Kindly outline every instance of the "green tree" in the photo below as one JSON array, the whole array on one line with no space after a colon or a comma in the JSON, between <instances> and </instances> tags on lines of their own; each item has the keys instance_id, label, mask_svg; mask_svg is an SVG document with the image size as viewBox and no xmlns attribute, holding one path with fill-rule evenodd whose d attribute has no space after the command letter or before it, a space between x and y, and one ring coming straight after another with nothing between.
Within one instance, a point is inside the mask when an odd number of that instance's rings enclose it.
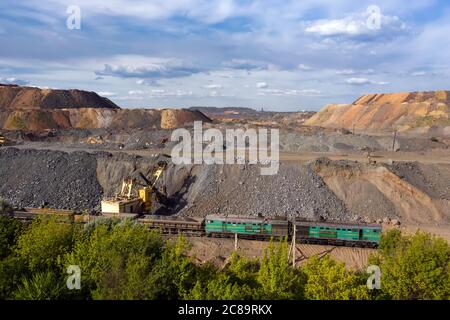
<instances>
[{"instance_id":1,"label":"green tree","mask_svg":"<svg viewBox=\"0 0 450 320\"><path fill-rule=\"evenodd\" d=\"M379 265L382 273L381 284L383 292L389 297L395 299L450 299L450 248L448 244L444 239L419 231L413 235L407 236L403 236L397 231L391 231L383 235L380 247L380 251L378 255L371 257L370 263Z\"/></svg>"},{"instance_id":2,"label":"green tree","mask_svg":"<svg viewBox=\"0 0 450 320\"><path fill-rule=\"evenodd\" d=\"M160 259L156 262L151 274L150 279L152 293L151 296L152 299L176 299L188 295L190 291L196 282L196 275L197 269L195 266L187 256L187 252L189 247L184 237L180 236L175 242L167 241L164 250Z\"/></svg>"},{"instance_id":3,"label":"green tree","mask_svg":"<svg viewBox=\"0 0 450 320\"><path fill-rule=\"evenodd\" d=\"M97 299L150 299L152 292L152 286L150 280L150 274L153 266L162 255L163 247L163 242L160 236L149 231L143 226L133 221L125 220L121 222L107 223L99 223L87 226L77 239L73 251L65 255L65 265L79 265L81 270L82 284L82 289L85 295Z\"/></svg>"},{"instance_id":4,"label":"green tree","mask_svg":"<svg viewBox=\"0 0 450 320\"><path fill-rule=\"evenodd\" d=\"M258 294L260 288L256 278L259 267L258 261L250 260L240 256L234 251L229 259L229 263L224 269L220 270L209 264L204 265L198 275L196 284L186 298L189 299L201 300L205 299L210 300L231 300L254 299Z\"/></svg>"},{"instance_id":5,"label":"green tree","mask_svg":"<svg viewBox=\"0 0 450 320\"><path fill-rule=\"evenodd\" d=\"M20 286L15 292L15 299L22 300L53 300L61 298L61 297L65 291L65 282L60 278L56 276L53 272L49 271L42 272L38 272L32 275L31 279L24 277Z\"/></svg>"},{"instance_id":6,"label":"green tree","mask_svg":"<svg viewBox=\"0 0 450 320\"><path fill-rule=\"evenodd\" d=\"M23 228L21 223L17 220L8 216L0 215L0 260L5 258L11 254L13 247L16 243L18 237L21 233Z\"/></svg>"},{"instance_id":7,"label":"green tree","mask_svg":"<svg viewBox=\"0 0 450 320\"><path fill-rule=\"evenodd\" d=\"M0 300L7 299L15 299L14 291L19 287L22 282L23 277L28 275L27 266L23 260L12 255L0 261Z\"/></svg>"},{"instance_id":8,"label":"green tree","mask_svg":"<svg viewBox=\"0 0 450 320\"><path fill-rule=\"evenodd\" d=\"M299 270L291 267L288 260L288 244L286 239L276 245L271 241L263 256L257 278L261 288L260 294L262 299L300 299L303 295L304 278Z\"/></svg>"},{"instance_id":9,"label":"green tree","mask_svg":"<svg viewBox=\"0 0 450 320\"><path fill-rule=\"evenodd\" d=\"M73 224L59 222L53 218L38 218L22 233L17 242L17 247L16 254L25 261L30 271L35 272L49 270L58 270L61 257L71 250L73 243L75 230Z\"/></svg>"},{"instance_id":10,"label":"green tree","mask_svg":"<svg viewBox=\"0 0 450 320\"><path fill-rule=\"evenodd\" d=\"M305 264L302 269L307 278L305 289L305 298L313 300L343 300L356 299L358 300L369 299L369 293L366 284L367 277L345 269L345 264L337 262L328 255L327 255L321 259L316 256L310 258Z\"/></svg>"}]
</instances>

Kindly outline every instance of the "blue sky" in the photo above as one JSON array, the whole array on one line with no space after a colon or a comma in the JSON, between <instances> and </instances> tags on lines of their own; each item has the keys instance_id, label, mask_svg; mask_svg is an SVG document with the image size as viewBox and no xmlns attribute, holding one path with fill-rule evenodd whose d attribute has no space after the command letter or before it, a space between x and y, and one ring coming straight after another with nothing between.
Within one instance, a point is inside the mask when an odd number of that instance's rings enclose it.
<instances>
[{"instance_id":1,"label":"blue sky","mask_svg":"<svg viewBox=\"0 0 450 320\"><path fill-rule=\"evenodd\" d=\"M55 88L76 88L95 91L124 107L240 106L284 111L317 110L329 103L350 103L362 94L371 93L450 89L450 2L435 0L346 1L304 0L281 1L243 0L148 0L112 0L108 1L88 0L73 0L23 1L1 0L0 5L0 82ZM81 30L71 30L66 27L67 7L75 4L81 9ZM368 9L372 4L380 8L379 27L373 28L368 22L372 16Z\"/></svg>"}]
</instances>

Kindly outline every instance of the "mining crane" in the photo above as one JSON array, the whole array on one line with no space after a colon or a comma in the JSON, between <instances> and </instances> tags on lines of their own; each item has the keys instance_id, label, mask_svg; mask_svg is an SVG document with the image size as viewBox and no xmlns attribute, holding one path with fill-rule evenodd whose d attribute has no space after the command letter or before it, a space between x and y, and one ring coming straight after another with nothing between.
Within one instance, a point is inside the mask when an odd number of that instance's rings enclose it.
<instances>
[{"instance_id":1,"label":"mining crane","mask_svg":"<svg viewBox=\"0 0 450 320\"><path fill-rule=\"evenodd\" d=\"M104 199L101 203L101 209L103 214L139 214L150 213L151 211L153 201L153 197L162 194L155 187L156 183L159 179L167 166L167 162L163 161L159 161L148 178L141 172L138 172L138 174L146 184L139 183L137 179L130 177L123 180L122 185L121 192L112 199ZM143 186L137 190L137 194L133 192L135 184Z\"/></svg>"}]
</instances>

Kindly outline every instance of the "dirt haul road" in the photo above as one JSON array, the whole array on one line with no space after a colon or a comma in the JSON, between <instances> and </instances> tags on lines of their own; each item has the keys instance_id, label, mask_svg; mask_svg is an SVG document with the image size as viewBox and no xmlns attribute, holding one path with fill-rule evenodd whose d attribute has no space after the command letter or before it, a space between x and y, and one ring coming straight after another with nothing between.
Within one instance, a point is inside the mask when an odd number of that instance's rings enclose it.
<instances>
[{"instance_id":1,"label":"dirt haul road","mask_svg":"<svg viewBox=\"0 0 450 320\"><path fill-rule=\"evenodd\" d=\"M413 152L399 151L395 152L381 151L373 152L370 157L371 161L386 163L394 161L402 161L409 162L416 161L422 163L435 163L450 164L450 150L435 150L431 152ZM162 149L123 150L112 150L109 148L96 148L88 146L67 146L59 144L42 142L27 142L23 144L13 146L14 148L23 149L52 150L67 152L81 151L90 152L104 151L114 153L125 153L143 156L154 156L167 151ZM362 152L350 152L346 153L338 152L289 152L281 151L279 157L280 161L305 163L305 162L321 158L328 158L331 160L345 160L363 162L368 162L367 155Z\"/></svg>"}]
</instances>

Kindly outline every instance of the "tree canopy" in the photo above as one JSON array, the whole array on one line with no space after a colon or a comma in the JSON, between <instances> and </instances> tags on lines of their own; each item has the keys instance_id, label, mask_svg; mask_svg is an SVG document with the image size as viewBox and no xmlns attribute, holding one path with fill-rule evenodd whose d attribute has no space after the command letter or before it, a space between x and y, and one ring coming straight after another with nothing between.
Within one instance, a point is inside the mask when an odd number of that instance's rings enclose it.
<instances>
[{"instance_id":1,"label":"tree canopy","mask_svg":"<svg viewBox=\"0 0 450 320\"><path fill-rule=\"evenodd\" d=\"M328 255L322 257L314 256L294 268L288 261L289 244L286 239L268 243L261 258L250 259L234 251L223 266L216 266L211 263L196 264L189 253L190 248L189 241L183 237L165 239L161 234L149 231L142 225L130 220L97 219L85 225L73 222L64 222L49 218L38 219L26 227L12 218L0 215L0 299L225 299L229 300L246 299L309 299L320 300L363 299L450 299L450 249L446 240L421 232L406 236L396 229L383 234L379 250L369 258L369 263L379 266L381 273L381 290L369 290L366 284L369 275L363 270L351 270ZM68 266L79 266L81 273L81 290L69 290L66 285Z\"/></svg>"}]
</instances>

